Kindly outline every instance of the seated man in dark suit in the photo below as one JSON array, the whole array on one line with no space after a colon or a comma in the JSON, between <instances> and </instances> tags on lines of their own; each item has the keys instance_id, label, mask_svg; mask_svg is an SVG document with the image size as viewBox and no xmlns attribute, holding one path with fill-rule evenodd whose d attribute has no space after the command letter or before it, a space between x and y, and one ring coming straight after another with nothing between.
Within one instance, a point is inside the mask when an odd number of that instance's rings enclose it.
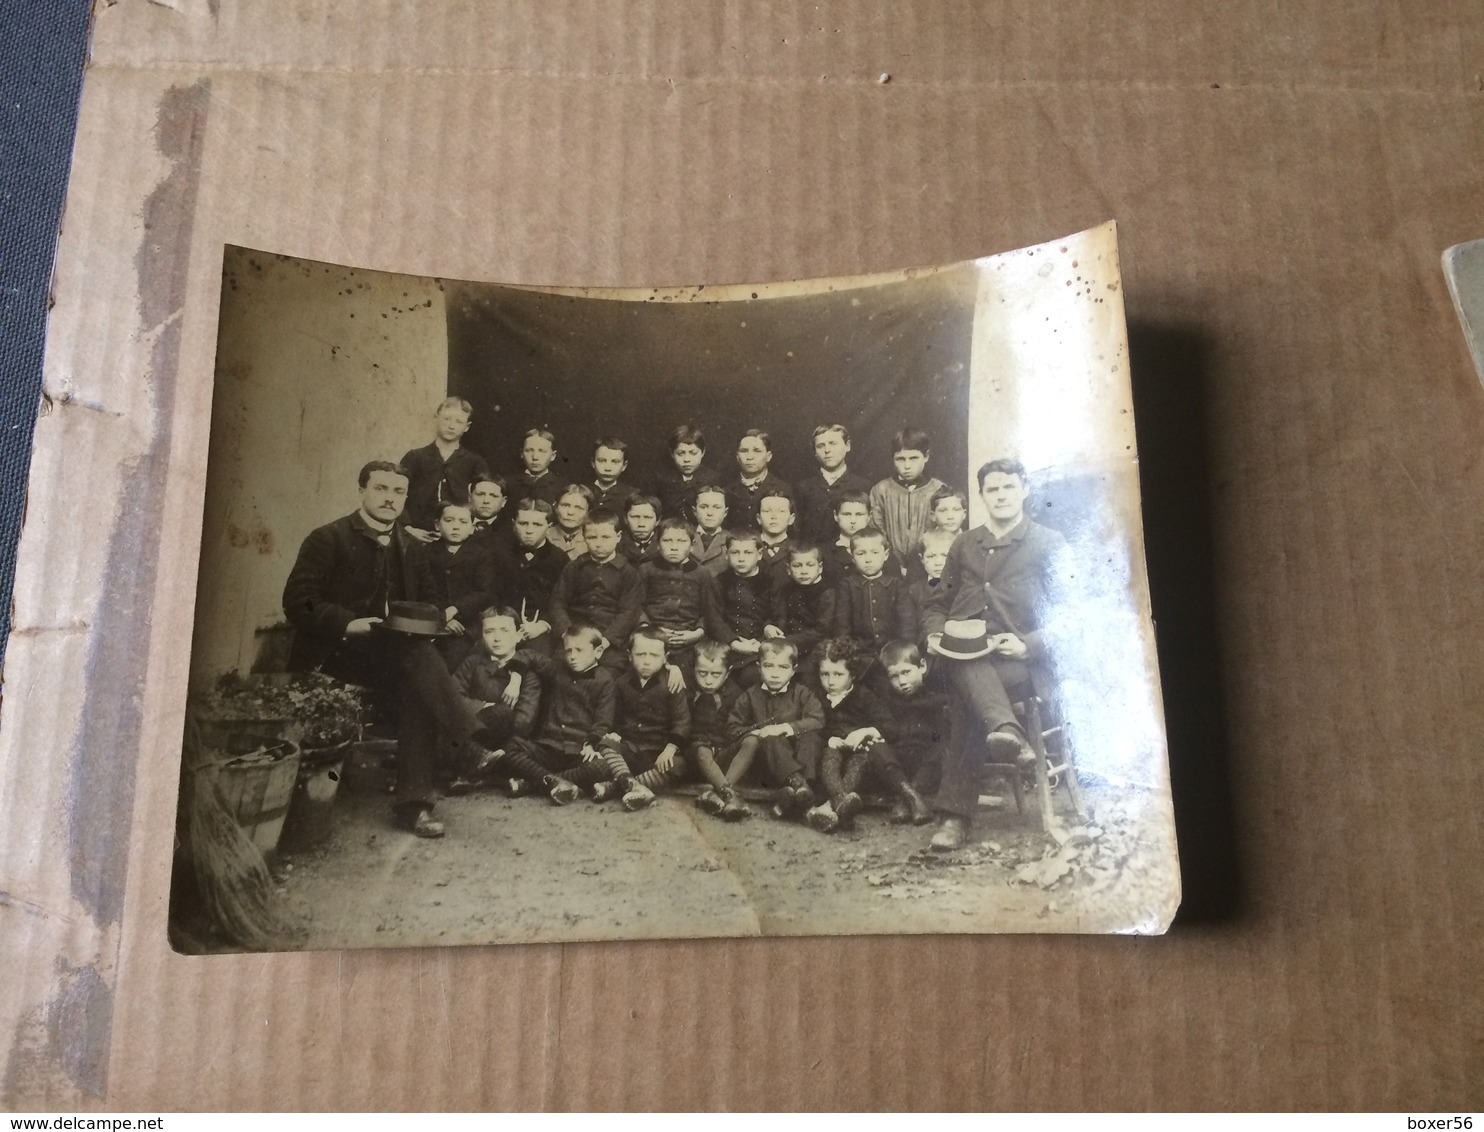
<instances>
[{"instance_id":1,"label":"seated man in dark suit","mask_svg":"<svg viewBox=\"0 0 1484 1132\"><path fill-rule=\"evenodd\" d=\"M433 640L443 634L444 611L431 605L431 618L405 605L429 600L433 591L425 554L413 552L416 544L397 523L407 501L408 477L399 464L373 460L359 472L360 506L355 512L317 528L304 539L282 595L285 614L296 630L289 666L292 671L318 670L348 682L368 686L385 696L398 715L398 775L394 806L399 823L420 837L441 837L444 826L430 817L436 798L432 780L434 755L441 731L458 746L469 743L479 721L457 696Z\"/></svg>"},{"instance_id":2,"label":"seated man in dark suit","mask_svg":"<svg viewBox=\"0 0 1484 1132\"><path fill-rule=\"evenodd\" d=\"M945 660L948 680L986 736L992 760L1034 763L1034 757L1006 690L1033 678L1033 669L1046 659L1044 629L1051 603L1050 580L1055 560L1067 549L1063 535L1029 519L1023 511L1029 488L1025 469L1017 460L999 459L984 464L976 474L988 521L958 536L951 546L940 582L926 603L923 619L930 649ZM972 753L978 744L970 742L945 756L942 782L934 806L947 816L931 842L933 849L950 850L963 845L977 804L979 770Z\"/></svg>"}]
</instances>

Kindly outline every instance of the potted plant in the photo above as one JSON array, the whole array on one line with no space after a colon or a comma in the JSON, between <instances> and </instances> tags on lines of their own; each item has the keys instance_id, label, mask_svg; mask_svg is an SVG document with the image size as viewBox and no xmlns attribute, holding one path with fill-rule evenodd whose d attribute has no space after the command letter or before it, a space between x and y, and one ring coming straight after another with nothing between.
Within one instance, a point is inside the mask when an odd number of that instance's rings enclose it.
<instances>
[{"instance_id":1,"label":"potted plant","mask_svg":"<svg viewBox=\"0 0 1484 1132\"><path fill-rule=\"evenodd\" d=\"M194 705L206 745L218 747L232 755L261 759L257 746L271 750L292 748L297 760L290 783L291 797L285 799L286 814L273 840L287 850L319 844L329 836L330 811L348 749L360 736L366 703L363 692L319 673L241 675L229 672L221 677L210 692L197 698Z\"/></svg>"}]
</instances>

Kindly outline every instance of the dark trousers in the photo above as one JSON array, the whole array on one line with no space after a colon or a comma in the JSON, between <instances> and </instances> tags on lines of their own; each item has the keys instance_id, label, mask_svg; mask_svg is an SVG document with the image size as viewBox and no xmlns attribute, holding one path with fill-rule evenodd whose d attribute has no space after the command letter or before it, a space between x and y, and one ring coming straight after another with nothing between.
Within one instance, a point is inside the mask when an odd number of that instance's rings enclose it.
<instances>
[{"instance_id":1,"label":"dark trousers","mask_svg":"<svg viewBox=\"0 0 1484 1132\"><path fill-rule=\"evenodd\" d=\"M971 820L977 809L986 753L983 739L989 732L1002 728L1012 729L1023 734L1023 729L1016 717L1007 690L1028 684L1032 677L1025 662L995 657L986 657L970 661L948 661L946 669L951 684L981 726L976 735L972 729L965 742L950 746L943 751L941 780L933 804L939 811Z\"/></svg>"},{"instance_id":2,"label":"dark trousers","mask_svg":"<svg viewBox=\"0 0 1484 1132\"><path fill-rule=\"evenodd\" d=\"M440 751L445 770L451 775L473 780L486 781L502 775L505 769L503 759L487 765L482 771L477 768L484 752L469 744L453 744L445 735L440 744ZM478 746L488 751L502 751L514 737L509 715L496 708L481 708L476 714L480 725L471 737Z\"/></svg>"},{"instance_id":3,"label":"dark trousers","mask_svg":"<svg viewBox=\"0 0 1484 1132\"><path fill-rule=\"evenodd\" d=\"M884 742L878 742L864 749L850 751L826 745L821 754L819 778L827 795L836 804L847 793L856 792L863 781L873 781L893 793L898 793L907 781L890 745Z\"/></svg>"},{"instance_id":4,"label":"dark trousers","mask_svg":"<svg viewBox=\"0 0 1484 1132\"><path fill-rule=\"evenodd\" d=\"M938 790L942 779L945 751L949 749L947 744L924 745L920 744L898 744L892 748L905 776L919 793L929 795Z\"/></svg>"},{"instance_id":5,"label":"dark trousers","mask_svg":"<svg viewBox=\"0 0 1484 1132\"><path fill-rule=\"evenodd\" d=\"M735 758L751 754L750 774L761 786L769 788L783 786L793 775L802 775L809 780L816 780L819 772L820 754L823 747L822 732L814 731L799 735L764 738L748 735L740 741Z\"/></svg>"},{"instance_id":6,"label":"dark trousers","mask_svg":"<svg viewBox=\"0 0 1484 1132\"><path fill-rule=\"evenodd\" d=\"M397 809L431 808L438 798L434 784L434 764L443 741L452 745L455 761L463 757L465 745L480 725L472 706L456 693L442 656L431 640L378 631L363 638L348 638L322 667L328 675L373 688L396 715L398 742L397 775L394 803Z\"/></svg>"},{"instance_id":7,"label":"dark trousers","mask_svg":"<svg viewBox=\"0 0 1484 1132\"><path fill-rule=\"evenodd\" d=\"M1029 682L1030 670L1022 661L990 656L976 659L945 661L945 670L952 685L975 718L980 722L983 734L1009 725L1021 729L1005 689Z\"/></svg>"}]
</instances>

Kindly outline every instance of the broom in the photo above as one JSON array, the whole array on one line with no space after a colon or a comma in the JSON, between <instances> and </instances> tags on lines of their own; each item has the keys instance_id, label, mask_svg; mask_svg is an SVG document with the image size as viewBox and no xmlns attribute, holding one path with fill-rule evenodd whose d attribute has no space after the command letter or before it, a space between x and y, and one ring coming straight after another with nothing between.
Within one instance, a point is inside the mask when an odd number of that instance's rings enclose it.
<instances>
[{"instance_id":1,"label":"broom","mask_svg":"<svg viewBox=\"0 0 1484 1132\"><path fill-rule=\"evenodd\" d=\"M184 747L185 773L193 779L187 792L190 808L187 832L194 874L205 911L220 931L236 944L252 949L267 949L288 930L274 907L274 884L263 855L240 828L218 786L218 767L204 754L195 718L188 712Z\"/></svg>"}]
</instances>

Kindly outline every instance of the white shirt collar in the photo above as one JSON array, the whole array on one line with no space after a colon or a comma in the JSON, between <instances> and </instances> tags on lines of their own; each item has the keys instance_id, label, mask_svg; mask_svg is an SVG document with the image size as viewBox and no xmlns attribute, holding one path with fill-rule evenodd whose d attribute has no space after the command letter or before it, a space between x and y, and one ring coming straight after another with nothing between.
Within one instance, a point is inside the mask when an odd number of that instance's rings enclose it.
<instances>
[{"instance_id":1,"label":"white shirt collar","mask_svg":"<svg viewBox=\"0 0 1484 1132\"><path fill-rule=\"evenodd\" d=\"M364 509L360 509L358 513L365 525L373 531L380 534L385 534L390 533L394 525L393 523L382 523L374 519L367 514Z\"/></svg>"}]
</instances>

